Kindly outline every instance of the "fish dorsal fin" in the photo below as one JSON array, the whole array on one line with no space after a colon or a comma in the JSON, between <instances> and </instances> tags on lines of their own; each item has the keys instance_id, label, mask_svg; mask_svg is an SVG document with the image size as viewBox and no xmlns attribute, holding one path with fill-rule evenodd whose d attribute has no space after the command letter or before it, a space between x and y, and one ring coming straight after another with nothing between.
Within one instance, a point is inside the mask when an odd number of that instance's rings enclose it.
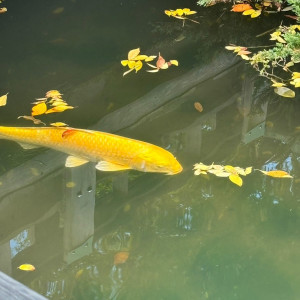
<instances>
[{"instance_id":1,"label":"fish dorsal fin","mask_svg":"<svg viewBox=\"0 0 300 300\"><path fill-rule=\"evenodd\" d=\"M131 169L131 167L124 165L117 164L105 161L101 161L96 165L96 169L100 170L101 171L117 171Z\"/></svg>"},{"instance_id":2,"label":"fish dorsal fin","mask_svg":"<svg viewBox=\"0 0 300 300\"><path fill-rule=\"evenodd\" d=\"M20 143L19 141L19 144L22 148L27 150L31 149L35 149L41 147L41 146L34 145L25 143Z\"/></svg>"},{"instance_id":3,"label":"fish dorsal fin","mask_svg":"<svg viewBox=\"0 0 300 300\"><path fill-rule=\"evenodd\" d=\"M67 138L67 137L76 133L81 132L92 134L96 133L95 132L91 130L80 129L68 128L70 129L65 129L67 130L63 131L62 136L62 138Z\"/></svg>"},{"instance_id":4,"label":"fish dorsal fin","mask_svg":"<svg viewBox=\"0 0 300 300\"><path fill-rule=\"evenodd\" d=\"M70 155L72 156L68 156L66 160L65 167L76 167L80 166L89 162L88 160L77 157Z\"/></svg>"}]
</instances>

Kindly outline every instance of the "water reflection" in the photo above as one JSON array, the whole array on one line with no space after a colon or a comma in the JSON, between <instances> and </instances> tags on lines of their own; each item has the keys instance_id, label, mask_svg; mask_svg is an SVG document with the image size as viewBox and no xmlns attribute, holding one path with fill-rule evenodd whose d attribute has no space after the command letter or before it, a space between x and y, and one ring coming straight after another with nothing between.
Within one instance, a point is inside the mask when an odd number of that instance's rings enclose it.
<instances>
[{"instance_id":1,"label":"water reflection","mask_svg":"<svg viewBox=\"0 0 300 300\"><path fill-rule=\"evenodd\" d=\"M299 299L299 264L297 260L299 250L299 177L300 146L298 116L299 106L297 102L281 102L268 92L265 82L248 73L229 56L206 54L206 65L197 65L193 60L194 68L183 67L182 73L160 74L156 77L118 78L120 71L115 65L102 72L91 67L92 79L85 72L68 96L79 106L90 103L73 118L82 126L93 125L93 129L106 130L160 145L173 152L184 167L184 172L176 177L134 172L104 173L96 172L92 163L72 170L63 168L65 155L49 151L24 157L11 146L3 144L14 156L14 164L5 163L0 181L0 266L3 271L52 299L250 299ZM291 173L295 179L273 179L256 172L246 177L241 188L222 178L193 176L192 165L200 161L207 164L214 162L245 167L250 165L263 170L283 169ZM186 38L178 51L186 54L194 45L192 35ZM33 263L37 272L23 273L15 268L22 263ZM121 251L129 252L128 260L122 264L115 264L114 256ZM114 61L113 55L107 49L99 60ZM196 101L200 101L204 109L201 114L193 108ZM159 45L167 50L169 46L167 39ZM83 69L71 66L67 74ZM58 43L52 40L49 51ZM120 47L125 51L130 41ZM55 82L51 74L51 83Z\"/></svg>"}]
</instances>

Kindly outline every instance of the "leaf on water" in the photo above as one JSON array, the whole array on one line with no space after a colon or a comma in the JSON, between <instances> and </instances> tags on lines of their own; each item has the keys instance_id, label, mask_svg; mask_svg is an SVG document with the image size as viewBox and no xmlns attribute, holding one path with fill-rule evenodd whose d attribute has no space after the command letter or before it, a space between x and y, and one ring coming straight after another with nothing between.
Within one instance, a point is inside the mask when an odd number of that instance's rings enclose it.
<instances>
[{"instance_id":1,"label":"leaf on water","mask_svg":"<svg viewBox=\"0 0 300 300\"><path fill-rule=\"evenodd\" d=\"M232 174L229 176L230 181L239 186L242 186L243 182L242 178L238 175Z\"/></svg>"},{"instance_id":2,"label":"leaf on water","mask_svg":"<svg viewBox=\"0 0 300 300\"><path fill-rule=\"evenodd\" d=\"M177 60L170 60L170 63L173 65L178 66L179 64Z\"/></svg>"},{"instance_id":3,"label":"leaf on water","mask_svg":"<svg viewBox=\"0 0 300 300\"><path fill-rule=\"evenodd\" d=\"M62 122L54 122L56 123L52 123L49 125L56 127L67 127L68 125Z\"/></svg>"},{"instance_id":4,"label":"leaf on water","mask_svg":"<svg viewBox=\"0 0 300 300\"><path fill-rule=\"evenodd\" d=\"M156 67L159 69L164 65L166 61L165 60L160 54L159 52L159 56L158 59L156 63Z\"/></svg>"},{"instance_id":5,"label":"leaf on water","mask_svg":"<svg viewBox=\"0 0 300 300\"><path fill-rule=\"evenodd\" d=\"M148 62L153 60L158 56L155 56L151 55L153 56L148 56L145 60L145 62Z\"/></svg>"},{"instance_id":6,"label":"leaf on water","mask_svg":"<svg viewBox=\"0 0 300 300\"><path fill-rule=\"evenodd\" d=\"M0 99L0 106L5 106L7 103L7 97L8 93L6 94L1 96Z\"/></svg>"},{"instance_id":7,"label":"leaf on water","mask_svg":"<svg viewBox=\"0 0 300 300\"><path fill-rule=\"evenodd\" d=\"M246 10L242 13L244 14L242 15L250 15L255 12L255 10L251 8L252 9Z\"/></svg>"},{"instance_id":8,"label":"leaf on water","mask_svg":"<svg viewBox=\"0 0 300 300\"><path fill-rule=\"evenodd\" d=\"M226 49L232 51L233 50L235 50L240 47L236 46L225 46Z\"/></svg>"},{"instance_id":9,"label":"leaf on water","mask_svg":"<svg viewBox=\"0 0 300 300\"><path fill-rule=\"evenodd\" d=\"M62 112L66 110L73 109L75 108L73 106L65 105L59 105L61 106L56 106L46 111L45 114L53 113Z\"/></svg>"},{"instance_id":10,"label":"leaf on water","mask_svg":"<svg viewBox=\"0 0 300 300\"><path fill-rule=\"evenodd\" d=\"M139 55L135 57L134 60L144 60L148 58L148 56L146 55Z\"/></svg>"},{"instance_id":11,"label":"leaf on water","mask_svg":"<svg viewBox=\"0 0 300 300\"><path fill-rule=\"evenodd\" d=\"M231 176L231 174L227 172L224 171L214 170L215 172L213 174L218 177L226 177Z\"/></svg>"},{"instance_id":12,"label":"leaf on water","mask_svg":"<svg viewBox=\"0 0 300 300\"><path fill-rule=\"evenodd\" d=\"M251 18L255 18L259 16L260 16L262 11L260 9L255 11L251 14Z\"/></svg>"},{"instance_id":13,"label":"leaf on water","mask_svg":"<svg viewBox=\"0 0 300 300\"><path fill-rule=\"evenodd\" d=\"M226 165L225 167L224 165L224 170L230 173L236 174L237 172L235 168L236 167L234 167L230 165Z\"/></svg>"},{"instance_id":14,"label":"leaf on water","mask_svg":"<svg viewBox=\"0 0 300 300\"><path fill-rule=\"evenodd\" d=\"M247 10L252 9L252 6L248 4L237 4L233 6L231 10L231 11L236 12L243 12Z\"/></svg>"},{"instance_id":15,"label":"leaf on water","mask_svg":"<svg viewBox=\"0 0 300 300\"><path fill-rule=\"evenodd\" d=\"M127 251L121 251L123 252L119 252L115 254L114 259L114 265L117 265L125 263L128 259L129 255L129 252Z\"/></svg>"},{"instance_id":16,"label":"leaf on water","mask_svg":"<svg viewBox=\"0 0 300 300\"><path fill-rule=\"evenodd\" d=\"M35 267L33 265L29 264L23 264L19 266L18 269L25 271L34 271L35 269Z\"/></svg>"},{"instance_id":17,"label":"leaf on water","mask_svg":"<svg viewBox=\"0 0 300 300\"><path fill-rule=\"evenodd\" d=\"M62 98L60 97L64 94L62 94L57 90L51 90L47 92L45 96L47 98Z\"/></svg>"},{"instance_id":18,"label":"leaf on water","mask_svg":"<svg viewBox=\"0 0 300 300\"><path fill-rule=\"evenodd\" d=\"M250 174L252 171L252 167L247 167L245 170L246 175Z\"/></svg>"},{"instance_id":19,"label":"leaf on water","mask_svg":"<svg viewBox=\"0 0 300 300\"><path fill-rule=\"evenodd\" d=\"M250 58L246 55L242 55L244 54L240 55L242 59L246 60L250 60Z\"/></svg>"},{"instance_id":20,"label":"leaf on water","mask_svg":"<svg viewBox=\"0 0 300 300\"><path fill-rule=\"evenodd\" d=\"M134 59L135 57L139 55L140 51L140 48L135 48L137 49L133 49L128 52L128 59L129 61Z\"/></svg>"},{"instance_id":21,"label":"leaf on water","mask_svg":"<svg viewBox=\"0 0 300 300\"><path fill-rule=\"evenodd\" d=\"M295 96L295 92L292 90L286 87L276 87L274 90L274 92L283 97L292 98L296 97Z\"/></svg>"},{"instance_id":22,"label":"leaf on water","mask_svg":"<svg viewBox=\"0 0 300 300\"><path fill-rule=\"evenodd\" d=\"M129 61L127 60L122 60L121 63L123 66L127 66Z\"/></svg>"},{"instance_id":23,"label":"leaf on water","mask_svg":"<svg viewBox=\"0 0 300 300\"><path fill-rule=\"evenodd\" d=\"M196 102L194 104L195 109L200 112L204 111L203 110L203 106L200 104L202 103Z\"/></svg>"},{"instance_id":24,"label":"leaf on water","mask_svg":"<svg viewBox=\"0 0 300 300\"><path fill-rule=\"evenodd\" d=\"M134 68L130 69L127 71L123 73L123 77L135 69L132 69Z\"/></svg>"},{"instance_id":25,"label":"leaf on water","mask_svg":"<svg viewBox=\"0 0 300 300\"><path fill-rule=\"evenodd\" d=\"M143 64L140 60L138 60L135 65L135 71L137 72L142 68Z\"/></svg>"},{"instance_id":26,"label":"leaf on water","mask_svg":"<svg viewBox=\"0 0 300 300\"><path fill-rule=\"evenodd\" d=\"M0 13L4 13L7 12L7 8L6 7L2 7L1 9L0 7ZM1 3L1 2L0 1L0 3Z\"/></svg>"},{"instance_id":27,"label":"leaf on water","mask_svg":"<svg viewBox=\"0 0 300 300\"><path fill-rule=\"evenodd\" d=\"M23 115L25 116L19 116L18 119L22 118L28 120L33 121L33 123L37 125L40 124L46 125L45 123L40 120L35 118L32 116L27 116Z\"/></svg>"},{"instance_id":28,"label":"leaf on water","mask_svg":"<svg viewBox=\"0 0 300 300\"><path fill-rule=\"evenodd\" d=\"M277 82L274 80L272 80L273 84L272 83L272 87L282 87L286 85L283 83Z\"/></svg>"},{"instance_id":29,"label":"leaf on water","mask_svg":"<svg viewBox=\"0 0 300 300\"><path fill-rule=\"evenodd\" d=\"M285 171L279 170L267 171L259 170L259 171L268 176L278 178L293 178L290 174Z\"/></svg>"},{"instance_id":30,"label":"leaf on water","mask_svg":"<svg viewBox=\"0 0 300 300\"><path fill-rule=\"evenodd\" d=\"M43 102L41 103L40 103L32 107L32 111L31 115L34 116L44 114L47 110L47 105Z\"/></svg>"}]
</instances>

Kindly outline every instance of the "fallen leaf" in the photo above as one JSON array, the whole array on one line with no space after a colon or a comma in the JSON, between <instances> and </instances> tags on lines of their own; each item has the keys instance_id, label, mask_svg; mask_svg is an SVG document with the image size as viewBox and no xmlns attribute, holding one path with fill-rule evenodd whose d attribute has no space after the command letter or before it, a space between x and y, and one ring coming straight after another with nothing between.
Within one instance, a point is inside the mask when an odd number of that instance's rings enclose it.
<instances>
[{"instance_id":1,"label":"fallen leaf","mask_svg":"<svg viewBox=\"0 0 300 300\"><path fill-rule=\"evenodd\" d=\"M68 126L68 125L62 122L54 122L56 123L52 123L49 125L56 127L64 127Z\"/></svg>"},{"instance_id":2,"label":"fallen leaf","mask_svg":"<svg viewBox=\"0 0 300 300\"><path fill-rule=\"evenodd\" d=\"M5 106L7 102L7 97L8 93L0 97L0 106Z\"/></svg>"},{"instance_id":3,"label":"fallen leaf","mask_svg":"<svg viewBox=\"0 0 300 300\"><path fill-rule=\"evenodd\" d=\"M234 183L239 186L242 186L243 182L242 178L238 175L232 174L229 176L230 181Z\"/></svg>"},{"instance_id":4,"label":"fallen leaf","mask_svg":"<svg viewBox=\"0 0 300 300\"><path fill-rule=\"evenodd\" d=\"M57 90L51 90L46 93L46 98L62 98L60 97L64 94L62 94Z\"/></svg>"},{"instance_id":5,"label":"fallen leaf","mask_svg":"<svg viewBox=\"0 0 300 300\"><path fill-rule=\"evenodd\" d=\"M160 55L160 52L159 55L158 59L156 63L156 67L159 69L162 68L165 63L165 59Z\"/></svg>"},{"instance_id":6,"label":"fallen leaf","mask_svg":"<svg viewBox=\"0 0 300 300\"><path fill-rule=\"evenodd\" d=\"M278 178L293 178L290 174L285 171L279 170L267 171L259 170L259 171L268 176Z\"/></svg>"},{"instance_id":7,"label":"fallen leaf","mask_svg":"<svg viewBox=\"0 0 300 300\"><path fill-rule=\"evenodd\" d=\"M243 13L243 15L250 15L255 12L255 10L251 8L252 9L245 10Z\"/></svg>"},{"instance_id":8,"label":"fallen leaf","mask_svg":"<svg viewBox=\"0 0 300 300\"><path fill-rule=\"evenodd\" d=\"M134 59L135 57L139 55L140 51L140 48L135 48L137 49L133 49L128 52L128 59L129 61Z\"/></svg>"},{"instance_id":9,"label":"fallen leaf","mask_svg":"<svg viewBox=\"0 0 300 300\"><path fill-rule=\"evenodd\" d=\"M243 12L247 10L252 9L251 5L247 4L237 4L233 6L231 10L231 11L236 12Z\"/></svg>"},{"instance_id":10,"label":"fallen leaf","mask_svg":"<svg viewBox=\"0 0 300 300\"><path fill-rule=\"evenodd\" d=\"M47 111L47 107L45 103L43 102L41 103L40 103L32 107L32 111L31 115L34 116L43 114Z\"/></svg>"},{"instance_id":11,"label":"fallen leaf","mask_svg":"<svg viewBox=\"0 0 300 300\"><path fill-rule=\"evenodd\" d=\"M65 105L59 105L61 106L56 106L46 111L45 114L54 113L62 112L66 110L73 109L75 108L73 106Z\"/></svg>"},{"instance_id":12,"label":"fallen leaf","mask_svg":"<svg viewBox=\"0 0 300 300\"><path fill-rule=\"evenodd\" d=\"M295 92L292 90L286 87L276 87L274 90L274 92L283 97L292 98L296 97L295 96Z\"/></svg>"},{"instance_id":13,"label":"fallen leaf","mask_svg":"<svg viewBox=\"0 0 300 300\"><path fill-rule=\"evenodd\" d=\"M23 118L27 120L33 121L33 123L37 125L40 124L46 125L45 123L40 120L35 118L32 116L27 116L23 115L25 116L19 116L18 119Z\"/></svg>"},{"instance_id":14,"label":"fallen leaf","mask_svg":"<svg viewBox=\"0 0 300 300\"><path fill-rule=\"evenodd\" d=\"M173 65L178 66L179 64L177 60L170 60L170 63Z\"/></svg>"},{"instance_id":15,"label":"fallen leaf","mask_svg":"<svg viewBox=\"0 0 300 300\"><path fill-rule=\"evenodd\" d=\"M195 109L200 112L204 111L203 110L203 106L200 104L202 103L196 102L194 104Z\"/></svg>"},{"instance_id":16,"label":"fallen leaf","mask_svg":"<svg viewBox=\"0 0 300 300\"><path fill-rule=\"evenodd\" d=\"M7 8L6 7L2 7L1 9L0 7L0 13L4 13L7 12Z\"/></svg>"},{"instance_id":17,"label":"fallen leaf","mask_svg":"<svg viewBox=\"0 0 300 300\"><path fill-rule=\"evenodd\" d=\"M259 16L260 16L262 11L261 10L257 10L255 11L251 14L251 18L255 18Z\"/></svg>"},{"instance_id":18,"label":"fallen leaf","mask_svg":"<svg viewBox=\"0 0 300 300\"><path fill-rule=\"evenodd\" d=\"M35 267L33 265L29 264L23 264L19 266L18 269L25 271L34 271L35 269Z\"/></svg>"},{"instance_id":19,"label":"fallen leaf","mask_svg":"<svg viewBox=\"0 0 300 300\"><path fill-rule=\"evenodd\" d=\"M114 265L117 265L122 264L126 262L129 256L129 252L125 251L121 251L123 252L119 252L115 254L114 259Z\"/></svg>"}]
</instances>

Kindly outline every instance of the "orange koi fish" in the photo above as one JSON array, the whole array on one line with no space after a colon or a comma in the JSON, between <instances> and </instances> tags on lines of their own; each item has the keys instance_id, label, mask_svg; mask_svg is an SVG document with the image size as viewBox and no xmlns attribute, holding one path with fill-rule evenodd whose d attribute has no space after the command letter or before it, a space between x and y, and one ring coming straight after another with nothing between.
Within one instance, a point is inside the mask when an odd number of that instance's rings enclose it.
<instances>
[{"instance_id":1,"label":"orange koi fish","mask_svg":"<svg viewBox=\"0 0 300 300\"><path fill-rule=\"evenodd\" d=\"M38 147L47 147L69 154L65 164L66 167L76 167L84 164L90 161L96 163L96 169L103 171L116 171L129 169L133 169L145 172L154 172L165 173L169 175L180 173L182 170L182 166L171 153L164 149L152 144L112 134L97 131L64 127L42 127L38 128L32 127L6 127L0 126L0 138L16 141L25 149L30 149Z\"/></svg>"}]
</instances>

